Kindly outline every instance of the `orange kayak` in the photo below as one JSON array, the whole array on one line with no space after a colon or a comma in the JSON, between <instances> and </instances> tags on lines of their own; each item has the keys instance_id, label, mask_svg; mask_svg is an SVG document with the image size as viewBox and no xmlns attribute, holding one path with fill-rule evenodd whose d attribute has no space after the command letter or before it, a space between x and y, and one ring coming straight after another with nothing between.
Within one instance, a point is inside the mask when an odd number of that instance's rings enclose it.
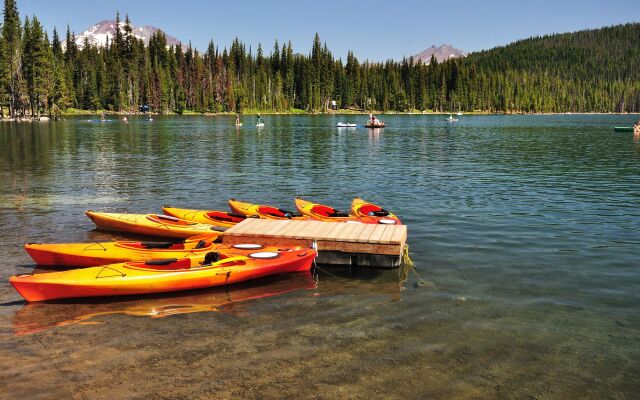
<instances>
[{"instance_id":1,"label":"orange kayak","mask_svg":"<svg viewBox=\"0 0 640 400\"><path fill-rule=\"evenodd\" d=\"M215 237L207 236L196 236L181 242L153 242L123 241L92 243L26 244L25 249L37 265L79 267L86 267L133 261L139 261L157 258L182 258L203 256L209 252L216 251L226 254L245 255L265 247L257 244L240 244L233 246L212 242Z\"/></svg>"},{"instance_id":2,"label":"orange kayak","mask_svg":"<svg viewBox=\"0 0 640 400\"><path fill-rule=\"evenodd\" d=\"M56 272L12 276L9 281L22 297L31 302L67 298L94 297L159 293L220 286L280 273L309 270L316 255L314 250L306 248L297 248L284 251L265 252L261 251L251 253L246 256L227 256L220 253L210 252L203 258L164 259L122 263Z\"/></svg>"},{"instance_id":3,"label":"orange kayak","mask_svg":"<svg viewBox=\"0 0 640 400\"><path fill-rule=\"evenodd\" d=\"M368 202L358 197L353 199L351 206L351 213L356 216L361 217L380 217L386 219L397 221L398 224L401 223L398 217L394 214L373 203Z\"/></svg>"},{"instance_id":4,"label":"orange kayak","mask_svg":"<svg viewBox=\"0 0 640 400\"><path fill-rule=\"evenodd\" d=\"M168 206L164 206L163 211L165 214L182 219L199 223L203 223L227 227L231 227L247 218L246 214L213 210L209 211L205 210L181 209Z\"/></svg>"},{"instance_id":5,"label":"orange kayak","mask_svg":"<svg viewBox=\"0 0 640 400\"><path fill-rule=\"evenodd\" d=\"M53 310L47 303L35 302L26 304L20 309L16 311L13 321L13 330L16 335L24 335L40 332L51 328L76 324L85 322L97 317L112 315L126 315L138 317L161 318L179 314L206 312L224 311L227 305L280 295L291 292L315 289L317 286L310 270L294 273L280 274L243 284L220 287L202 291L195 291L145 297L135 297L115 302L94 301L59 303Z\"/></svg>"},{"instance_id":6,"label":"orange kayak","mask_svg":"<svg viewBox=\"0 0 640 400\"><path fill-rule=\"evenodd\" d=\"M311 202L296 196L295 203L299 212L316 220L336 222L358 222L370 224L395 224L398 222L394 220L385 220L381 217L367 216L355 216L326 205Z\"/></svg>"},{"instance_id":7,"label":"orange kayak","mask_svg":"<svg viewBox=\"0 0 640 400\"><path fill-rule=\"evenodd\" d=\"M309 217L305 217L295 212L282 209L267 205L260 205L238 201L234 199L230 199L229 202L230 209L235 213L241 214L247 216L256 216L260 218L271 219L294 219L298 220L302 219L305 220Z\"/></svg>"},{"instance_id":8,"label":"orange kayak","mask_svg":"<svg viewBox=\"0 0 640 400\"><path fill-rule=\"evenodd\" d=\"M136 214L95 212L90 210L85 213L96 225L98 229L113 231L133 233L144 235L172 238L186 238L207 233L214 235L218 234L227 228L215 226L210 224L201 224L161 214Z\"/></svg>"}]
</instances>

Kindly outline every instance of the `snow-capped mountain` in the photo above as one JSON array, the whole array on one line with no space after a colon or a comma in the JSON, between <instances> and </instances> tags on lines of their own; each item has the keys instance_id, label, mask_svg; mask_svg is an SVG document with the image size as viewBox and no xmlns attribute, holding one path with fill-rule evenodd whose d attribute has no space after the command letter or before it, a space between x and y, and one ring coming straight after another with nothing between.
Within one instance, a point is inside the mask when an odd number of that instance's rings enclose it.
<instances>
[{"instance_id":1,"label":"snow-capped mountain","mask_svg":"<svg viewBox=\"0 0 640 400\"><path fill-rule=\"evenodd\" d=\"M88 39L89 43L95 46L104 46L107 42L107 37L110 44L116 32L116 22L112 20L104 20L94 25L85 31L75 37L75 42L81 49L84 45L85 39ZM142 39L147 46L151 37L151 36L160 29L152 26L148 26L137 27L132 24L132 34L138 39ZM174 46L181 45L181 41L165 33L168 46L172 45ZM124 22L120 21L120 28L124 35Z\"/></svg>"},{"instance_id":2,"label":"snow-capped mountain","mask_svg":"<svg viewBox=\"0 0 640 400\"><path fill-rule=\"evenodd\" d=\"M462 57L466 56L466 53L462 50L456 48L448 44L444 44L438 47L434 45L429 48L413 56L414 61L416 62L420 60L424 63L429 64L431 59L431 55L435 55L435 57L438 62L442 62L451 58Z\"/></svg>"}]
</instances>

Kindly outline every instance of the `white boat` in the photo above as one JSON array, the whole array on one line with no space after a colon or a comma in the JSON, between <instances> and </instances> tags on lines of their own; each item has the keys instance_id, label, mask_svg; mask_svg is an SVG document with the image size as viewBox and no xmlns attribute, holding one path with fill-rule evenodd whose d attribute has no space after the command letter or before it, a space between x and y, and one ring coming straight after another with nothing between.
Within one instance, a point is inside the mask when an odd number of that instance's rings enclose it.
<instances>
[{"instance_id":1,"label":"white boat","mask_svg":"<svg viewBox=\"0 0 640 400\"><path fill-rule=\"evenodd\" d=\"M454 117L450 114L448 118L446 118L446 121L449 122L456 122L459 120L456 118L452 118Z\"/></svg>"},{"instance_id":2,"label":"white boat","mask_svg":"<svg viewBox=\"0 0 640 400\"><path fill-rule=\"evenodd\" d=\"M265 124L263 123L256 123L256 125L254 126L259 127L264 127Z\"/></svg>"},{"instance_id":3,"label":"white boat","mask_svg":"<svg viewBox=\"0 0 640 400\"><path fill-rule=\"evenodd\" d=\"M357 127L357 124L353 123L348 123L338 122L336 126L339 127Z\"/></svg>"},{"instance_id":4,"label":"white boat","mask_svg":"<svg viewBox=\"0 0 640 400\"><path fill-rule=\"evenodd\" d=\"M238 123L234 125L237 127L241 127L242 125L242 123Z\"/></svg>"},{"instance_id":5,"label":"white boat","mask_svg":"<svg viewBox=\"0 0 640 400\"><path fill-rule=\"evenodd\" d=\"M457 115L458 116L462 116L463 114L461 111L457 112L456 116Z\"/></svg>"}]
</instances>

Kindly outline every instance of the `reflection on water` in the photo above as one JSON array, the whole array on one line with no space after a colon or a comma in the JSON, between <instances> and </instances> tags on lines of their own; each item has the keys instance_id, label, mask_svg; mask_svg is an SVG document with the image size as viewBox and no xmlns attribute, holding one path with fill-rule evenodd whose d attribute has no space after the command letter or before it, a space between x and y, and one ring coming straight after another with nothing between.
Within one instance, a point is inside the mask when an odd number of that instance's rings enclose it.
<instances>
[{"instance_id":1,"label":"reflection on water","mask_svg":"<svg viewBox=\"0 0 640 400\"><path fill-rule=\"evenodd\" d=\"M160 318L180 314L217 311L235 312L238 303L280 295L300 290L313 290L314 296L325 296L349 288L351 294L364 294L387 295L389 301L398 301L409 271L404 267L395 270L354 267L319 266L313 271L296 273L282 274L234 285L209 289L145 296L128 296L117 298L104 298L72 299L57 301L28 303L16 311L13 321L14 334L20 335L36 333L50 328L76 324L97 323L96 318L111 315L124 315L140 317ZM34 274L52 271L52 269L41 267L34 270Z\"/></svg>"},{"instance_id":2,"label":"reflection on water","mask_svg":"<svg viewBox=\"0 0 640 400\"><path fill-rule=\"evenodd\" d=\"M83 323L101 316L120 314L141 317L161 318L179 314L225 310L230 311L232 304L255 299L265 298L303 289L311 290L316 288L316 281L310 272L283 274L252 282L207 290L199 290L154 296L95 299L82 300L77 299L57 302L46 302L28 303L16 312L13 322L14 332L18 335L35 333L52 327Z\"/></svg>"}]
</instances>

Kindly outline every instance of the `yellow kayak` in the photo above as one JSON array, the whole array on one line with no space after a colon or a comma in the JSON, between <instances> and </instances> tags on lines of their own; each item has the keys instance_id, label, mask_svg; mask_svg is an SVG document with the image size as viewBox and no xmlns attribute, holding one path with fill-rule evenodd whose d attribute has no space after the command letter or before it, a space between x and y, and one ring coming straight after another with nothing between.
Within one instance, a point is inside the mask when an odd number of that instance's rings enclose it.
<instances>
[{"instance_id":1,"label":"yellow kayak","mask_svg":"<svg viewBox=\"0 0 640 400\"><path fill-rule=\"evenodd\" d=\"M131 261L146 260L156 258L182 258L203 255L209 252L227 248L229 246L213 243L215 236L197 237L180 242L153 242L123 241L92 243L67 243L45 244L30 243L25 245L25 250L38 265L87 267Z\"/></svg>"},{"instance_id":2,"label":"yellow kayak","mask_svg":"<svg viewBox=\"0 0 640 400\"><path fill-rule=\"evenodd\" d=\"M184 220L170 216L158 214L141 214L111 213L97 212L89 210L85 213L96 225L98 229L113 231L133 233L145 235L173 238L186 238L207 233L214 235L219 234L227 228L206 224L202 224Z\"/></svg>"},{"instance_id":3,"label":"yellow kayak","mask_svg":"<svg viewBox=\"0 0 640 400\"><path fill-rule=\"evenodd\" d=\"M386 219L382 217L363 215L365 216L354 215L341 211L329 206L308 201L296 196L295 200L295 204L299 212L314 219L322 221L343 222L359 222L367 224L396 224L400 222L392 219Z\"/></svg>"},{"instance_id":4,"label":"yellow kayak","mask_svg":"<svg viewBox=\"0 0 640 400\"><path fill-rule=\"evenodd\" d=\"M373 203L368 202L358 197L353 199L351 206L351 213L356 216L361 217L379 217L396 221L400 223L399 219L396 215Z\"/></svg>"},{"instance_id":5,"label":"yellow kayak","mask_svg":"<svg viewBox=\"0 0 640 400\"><path fill-rule=\"evenodd\" d=\"M195 222L227 227L231 227L247 218L244 214L212 210L204 210L184 209L167 206L163 206L163 212L168 215L182 219Z\"/></svg>"},{"instance_id":6,"label":"yellow kayak","mask_svg":"<svg viewBox=\"0 0 640 400\"><path fill-rule=\"evenodd\" d=\"M123 241L92 243L26 244L25 249L35 262L39 265L77 267L88 267L125 262L172 258L203 257L208 253L214 251L227 255L245 255L258 251L273 251L284 246L265 246L257 244L247 243L232 245L213 242L213 238L209 235L204 235L193 237L180 242L153 242Z\"/></svg>"},{"instance_id":7,"label":"yellow kayak","mask_svg":"<svg viewBox=\"0 0 640 400\"><path fill-rule=\"evenodd\" d=\"M248 203L239 201L234 199L230 199L229 202L230 209L235 213L241 214L247 216L251 216L268 219L309 219L306 217L302 216L298 213L278 208L273 206Z\"/></svg>"}]
</instances>

